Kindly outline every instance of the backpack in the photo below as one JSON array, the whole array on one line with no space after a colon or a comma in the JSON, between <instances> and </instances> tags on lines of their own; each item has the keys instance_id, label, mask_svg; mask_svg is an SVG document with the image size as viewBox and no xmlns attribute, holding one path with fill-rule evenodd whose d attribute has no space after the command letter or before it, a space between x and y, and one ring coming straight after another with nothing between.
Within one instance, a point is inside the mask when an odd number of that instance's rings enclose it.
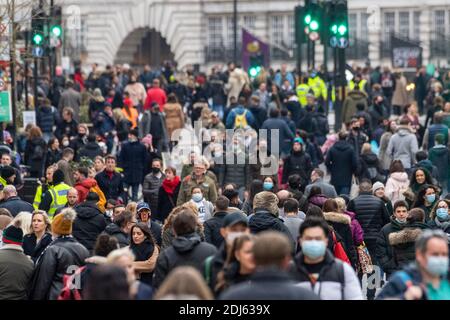
<instances>
[{"instance_id":1,"label":"backpack","mask_svg":"<svg viewBox=\"0 0 450 320\"><path fill-rule=\"evenodd\" d=\"M63 289L62 289L60 294L57 299L58 300L82 300L81 295L79 288L74 287L73 284L75 277L80 277L82 272L86 269L86 266L79 267L73 274L69 275L64 275L63 280Z\"/></svg>"},{"instance_id":2,"label":"backpack","mask_svg":"<svg viewBox=\"0 0 450 320\"><path fill-rule=\"evenodd\" d=\"M95 193L99 196L99 200L97 203L99 209L104 213L106 209L105 210L106 202L106 198L103 192L98 185L96 185L90 188L89 192L91 192Z\"/></svg>"},{"instance_id":3,"label":"backpack","mask_svg":"<svg viewBox=\"0 0 450 320\"><path fill-rule=\"evenodd\" d=\"M241 115L240 115L236 113L234 125L234 128L247 128L248 126L247 117L246 119L247 111L246 109Z\"/></svg>"},{"instance_id":4,"label":"backpack","mask_svg":"<svg viewBox=\"0 0 450 320\"><path fill-rule=\"evenodd\" d=\"M345 251L341 242L339 241L337 241L336 235L334 231L332 231L333 245L333 251L335 258L340 260L350 265L351 265L350 261Z\"/></svg>"}]
</instances>

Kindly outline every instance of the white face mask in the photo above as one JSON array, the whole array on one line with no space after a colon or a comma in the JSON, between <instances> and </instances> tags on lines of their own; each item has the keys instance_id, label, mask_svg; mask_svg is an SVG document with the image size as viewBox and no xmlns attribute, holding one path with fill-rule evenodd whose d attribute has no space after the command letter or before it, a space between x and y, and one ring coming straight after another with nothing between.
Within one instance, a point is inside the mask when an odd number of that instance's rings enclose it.
<instances>
[{"instance_id":1,"label":"white face mask","mask_svg":"<svg viewBox=\"0 0 450 320\"><path fill-rule=\"evenodd\" d=\"M245 233L243 232L232 232L228 233L226 240L227 240L227 243L231 245L234 241L234 240L238 238Z\"/></svg>"}]
</instances>

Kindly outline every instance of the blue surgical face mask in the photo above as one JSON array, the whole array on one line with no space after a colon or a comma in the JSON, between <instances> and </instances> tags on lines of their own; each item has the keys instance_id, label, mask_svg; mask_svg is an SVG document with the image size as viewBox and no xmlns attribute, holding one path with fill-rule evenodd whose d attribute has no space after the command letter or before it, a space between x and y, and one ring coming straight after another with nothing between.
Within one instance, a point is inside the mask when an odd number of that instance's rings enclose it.
<instances>
[{"instance_id":1,"label":"blue surgical face mask","mask_svg":"<svg viewBox=\"0 0 450 320\"><path fill-rule=\"evenodd\" d=\"M264 182L263 186L264 190L269 191L273 189L273 185L274 186L272 182Z\"/></svg>"},{"instance_id":2,"label":"blue surgical face mask","mask_svg":"<svg viewBox=\"0 0 450 320\"><path fill-rule=\"evenodd\" d=\"M449 266L449 258L444 256L429 256L427 259L427 271L431 274L435 276L444 276L447 274Z\"/></svg>"},{"instance_id":3,"label":"blue surgical face mask","mask_svg":"<svg viewBox=\"0 0 450 320\"><path fill-rule=\"evenodd\" d=\"M301 246L303 254L309 258L314 260L324 256L326 251L326 245L324 241L316 240L305 240L307 241L302 241Z\"/></svg>"},{"instance_id":4,"label":"blue surgical face mask","mask_svg":"<svg viewBox=\"0 0 450 320\"><path fill-rule=\"evenodd\" d=\"M436 215L439 219L440 220L447 220L448 218L448 209L446 208L438 208L436 211Z\"/></svg>"},{"instance_id":5,"label":"blue surgical face mask","mask_svg":"<svg viewBox=\"0 0 450 320\"><path fill-rule=\"evenodd\" d=\"M200 193L196 193L192 195L192 199L196 202L199 202L203 200L203 195Z\"/></svg>"},{"instance_id":6,"label":"blue surgical face mask","mask_svg":"<svg viewBox=\"0 0 450 320\"><path fill-rule=\"evenodd\" d=\"M434 203L436 199L436 195L434 194L430 194L432 195L426 195L427 202L430 203Z\"/></svg>"}]
</instances>

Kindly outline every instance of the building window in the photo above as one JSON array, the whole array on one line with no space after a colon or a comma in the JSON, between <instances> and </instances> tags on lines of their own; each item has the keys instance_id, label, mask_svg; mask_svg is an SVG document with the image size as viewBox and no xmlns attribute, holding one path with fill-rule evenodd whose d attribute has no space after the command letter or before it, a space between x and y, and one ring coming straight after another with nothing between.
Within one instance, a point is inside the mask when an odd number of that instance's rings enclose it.
<instances>
[{"instance_id":1,"label":"building window","mask_svg":"<svg viewBox=\"0 0 450 320\"><path fill-rule=\"evenodd\" d=\"M357 14L355 13L353 13L348 15L349 33L350 42L353 43L357 37L357 28L358 30L357 23Z\"/></svg>"},{"instance_id":2,"label":"building window","mask_svg":"<svg viewBox=\"0 0 450 320\"><path fill-rule=\"evenodd\" d=\"M226 17L226 44L227 48L233 48L234 46L234 21L233 17ZM237 31L238 43L239 41L239 20L237 21L238 25Z\"/></svg>"},{"instance_id":3,"label":"building window","mask_svg":"<svg viewBox=\"0 0 450 320\"><path fill-rule=\"evenodd\" d=\"M363 39L368 40L369 33L368 32L368 22L369 14L365 13L361 13L361 24L360 31L361 33L360 38Z\"/></svg>"},{"instance_id":4,"label":"building window","mask_svg":"<svg viewBox=\"0 0 450 320\"><path fill-rule=\"evenodd\" d=\"M256 28L256 16L244 16L244 28L245 28L249 31L254 31Z\"/></svg>"},{"instance_id":5,"label":"building window","mask_svg":"<svg viewBox=\"0 0 450 320\"><path fill-rule=\"evenodd\" d=\"M276 44L283 44L284 26L283 16L272 16L271 19L271 41Z\"/></svg>"},{"instance_id":6,"label":"building window","mask_svg":"<svg viewBox=\"0 0 450 320\"><path fill-rule=\"evenodd\" d=\"M408 38L410 29L409 18L410 13L408 12L399 12L399 34L403 37Z\"/></svg>"},{"instance_id":7,"label":"building window","mask_svg":"<svg viewBox=\"0 0 450 320\"><path fill-rule=\"evenodd\" d=\"M434 26L435 36L436 38L440 38L445 36L445 30L446 26L445 11L443 10L438 10L434 12Z\"/></svg>"},{"instance_id":8,"label":"building window","mask_svg":"<svg viewBox=\"0 0 450 320\"><path fill-rule=\"evenodd\" d=\"M386 12L384 15L384 24L383 41L389 43L390 43L390 40L391 32L395 32L395 13L393 12Z\"/></svg>"},{"instance_id":9,"label":"building window","mask_svg":"<svg viewBox=\"0 0 450 320\"><path fill-rule=\"evenodd\" d=\"M222 17L209 17L208 20L208 47L213 48L219 48L223 46L222 29L223 31L222 24Z\"/></svg>"},{"instance_id":10,"label":"building window","mask_svg":"<svg viewBox=\"0 0 450 320\"><path fill-rule=\"evenodd\" d=\"M287 47L290 49L292 49L294 45L295 31L295 27L294 16L292 15L288 15L290 16L287 16L288 21L287 26L288 24L288 32Z\"/></svg>"},{"instance_id":11,"label":"building window","mask_svg":"<svg viewBox=\"0 0 450 320\"><path fill-rule=\"evenodd\" d=\"M420 40L420 20L421 12L419 11L414 11L413 14L413 29L412 27L413 34L411 35L411 39L418 40Z\"/></svg>"}]
</instances>

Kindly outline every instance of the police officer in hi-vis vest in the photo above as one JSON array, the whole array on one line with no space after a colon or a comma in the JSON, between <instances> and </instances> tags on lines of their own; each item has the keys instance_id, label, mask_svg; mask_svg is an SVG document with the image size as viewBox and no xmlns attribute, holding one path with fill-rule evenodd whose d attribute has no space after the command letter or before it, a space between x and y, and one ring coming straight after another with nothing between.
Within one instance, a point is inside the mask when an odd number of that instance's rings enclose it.
<instances>
[{"instance_id":1,"label":"police officer in hi-vis vest","mask_svg":"<svg viewBox=\"0 0 450 320\"><path fill-rule=\"evenodd\" d=\"M49 188L47 192L43 195L42 200L39 206L39 210L43 210L47 212L50 219L52 220L56 210L65 206L67 202L67 193L72 187L64 183L64 172L58 169L53 174L53 186Z\"/></svg>"}]
</instances>

